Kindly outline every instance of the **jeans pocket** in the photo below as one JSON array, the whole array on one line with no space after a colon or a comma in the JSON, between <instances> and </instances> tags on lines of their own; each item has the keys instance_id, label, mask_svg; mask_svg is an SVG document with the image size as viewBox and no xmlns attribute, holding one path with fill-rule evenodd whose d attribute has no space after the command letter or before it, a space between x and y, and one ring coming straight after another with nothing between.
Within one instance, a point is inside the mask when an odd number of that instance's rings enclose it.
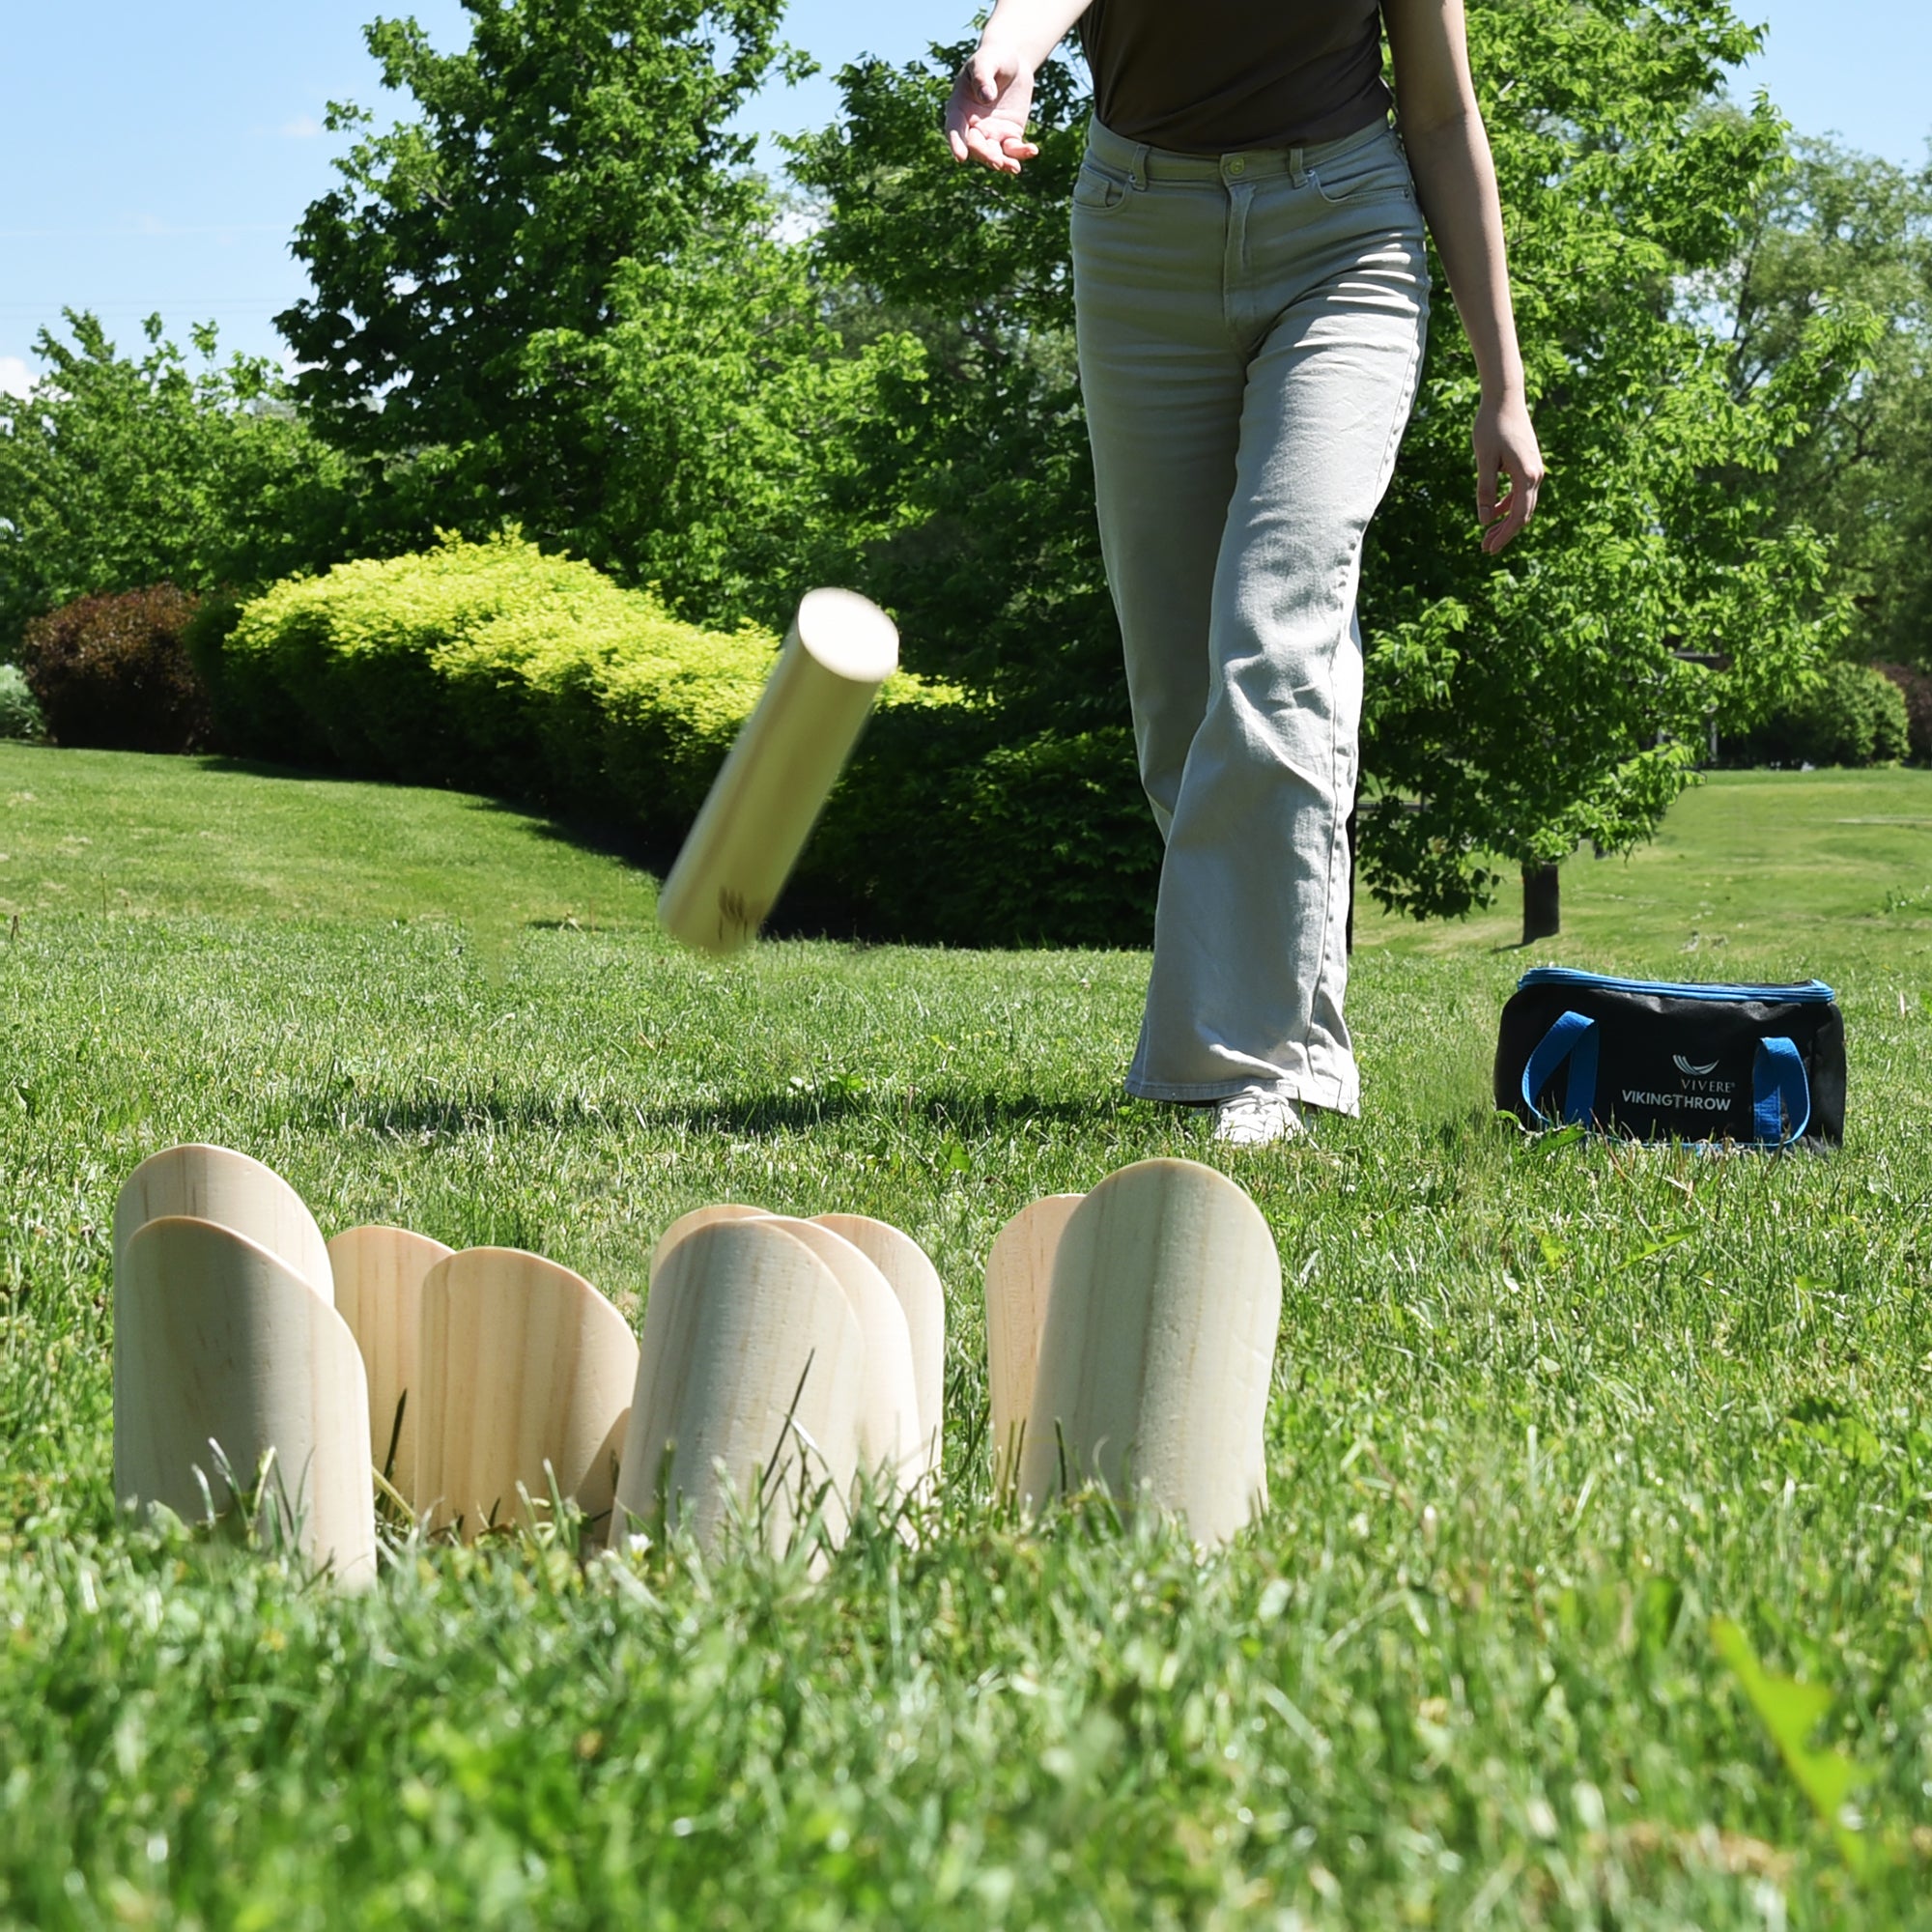
<instances>
[{"instance_id":1,"label":"jeans pocket","mask_svg":"<svg viewBox=\"0 0 1932 1932\"><path fill-rule=\"evenodd\" d=\"M1100 164L1090 156L1083 160L1072 193L1072 201L1076 208L1095 213L1110 213L1122 205L1131 188L1128 179Z\"/></svg>"},{"instance_id":2,"label":"jeans pocket","mask_svg":"<svg viewBox=\"0 0 1932 1932\"><path fill-rule=\"evenodd\" d=\"M1324 200L1340 205L1395 194L1413 204L1415 197L1412 178L1406 157L1392 140L1335 157L1330 161L1309 168L1308 177Z\"/></svg>"}]
</instances>

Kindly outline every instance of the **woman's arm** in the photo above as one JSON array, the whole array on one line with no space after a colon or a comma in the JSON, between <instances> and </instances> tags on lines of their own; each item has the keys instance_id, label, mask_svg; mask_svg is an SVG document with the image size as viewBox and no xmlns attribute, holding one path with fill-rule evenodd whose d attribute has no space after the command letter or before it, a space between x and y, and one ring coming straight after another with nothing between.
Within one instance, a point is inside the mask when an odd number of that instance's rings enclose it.
<instances>
[{"instance_id":1,"label":"woman's arm","mask_svg":"<svg viewBox=\"0 0 1932 1932\"><path fill-rule=\"evenodd\" d=\"M1034 74L1086 10L1089 0L999 0L982 32L979 49L961 71L948 105L945 126L955 161L975 159L995 170L1014 174L1039 151L1024 137L1032 99Z\"/></svg>"},{"instance_id":2,"label":"woman's arm","mask_svg":"<svg viewBox=\"0 0 1932 1932\"><path fill-rule=\"evenodd\" d=\"M1420 196L1481 374L1482 401L1473 435L1479 473L1478 508L1485 549L1493 554L1504 548L1532 517L1545 469L1528 410L1508 278L1503 225L1492 156L1470 75L1463 0L1381 0L1394 65L1399 121ZM1498 493L1502 476L1510 480L1507 494Z\"/></svg>"}]
</instances>

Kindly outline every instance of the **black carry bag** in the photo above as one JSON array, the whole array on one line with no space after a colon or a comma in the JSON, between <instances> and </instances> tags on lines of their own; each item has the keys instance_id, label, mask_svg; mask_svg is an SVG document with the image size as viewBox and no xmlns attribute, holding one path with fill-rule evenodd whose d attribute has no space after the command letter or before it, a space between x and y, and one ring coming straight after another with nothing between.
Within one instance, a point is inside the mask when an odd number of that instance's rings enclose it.
<instances>
[{"instance_id":1,"label":"black carry bag","mask_svg":"<svg viewBox=\"0 0 1932 1932\"><path fill-rule=\"evenodd\" d=\"M1524 975L1503 1012L1494 1073L1495 1102L1533 1129L1576 1122L1635 1140L1721 1142L1762 1149L1836 1146L1842 1141L1846 1080L1843 1024L1832 988L1817 980L1792 985L1731 985L1639 981L1562 968L1538 968Z\"/></svg>"}]
</instances>

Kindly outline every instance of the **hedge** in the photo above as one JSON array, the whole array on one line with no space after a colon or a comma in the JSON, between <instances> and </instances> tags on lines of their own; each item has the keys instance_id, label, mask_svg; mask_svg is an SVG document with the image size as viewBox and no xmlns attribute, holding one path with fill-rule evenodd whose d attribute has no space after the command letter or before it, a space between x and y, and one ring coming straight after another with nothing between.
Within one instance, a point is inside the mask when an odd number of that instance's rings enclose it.
<instances>
[{"instance_id":1,"label":"hedge","mask_svg":"<svg viewBox=\"0 0 1932 1932\"><path fill-rule=\"evenodd\" d=\"M15 665L0 662L0 740L36 741L44 735L44 719L22 671Z\"/></svg>"},{"instance_id":2,"label":"hedge","mask_svg":"<svg viewBox=\"0 0 1932 1932\"><path fill-rule=\"evenodd\" d=\"M79 598L27 623L19 663L52 743L64 747L180 753L205 744L209 730L208 699L185 648L185 633L199 611L200 599L166 582L138 589Z\"/></svg>"},{"instance_id":3,"label":"hedge","mask_svg":"<svg viewBox=\"0 0 1932 1932\"><path fill-rule=\"evenodd\" d=\"M357 562L278 585L244 606L209 607L191 630L187 643L212 696L218 743L265 758L494 793L562 811L618 819L662 852L684 835L730 741L761 692L779 641L763 631L709 632L673 620L652 595L622 589L589 566L505 535L480 544L452 539L420 555ZM1005 745L997 715L959 691L900 673L888 682L862 748L816 834L781 918L851 926L871 934L967 944L1144 944L1150 933L1159 845L1137 782L1127 733L1045 734Z\"/></svg>"},{"instance_id":4,"label":"hedge","mask_svg":"<svg viewBox=\"0 0 1932 1932\"><path fill-rule=\"evenodd\" d=\"M1906 709L1909 754L1918 763L1932 763L1932 672L1920 668L1886 663L1873 667L1899 690Z\"/></svg>"},{"instance_id":5,"label":"hedge","mask_svg":"<svg viewBox=\"0 0 1932 1932\"><path fill-rule=\"evenodd\" d=\"M1747 764L1867 766L1903 760L1910 753L1908 701L1898 685L1877 668L1838 661L1825 666L1819 679L1787 708L1770 718L1730 751L1727 762Z\"/></svg>"}]
</instances>

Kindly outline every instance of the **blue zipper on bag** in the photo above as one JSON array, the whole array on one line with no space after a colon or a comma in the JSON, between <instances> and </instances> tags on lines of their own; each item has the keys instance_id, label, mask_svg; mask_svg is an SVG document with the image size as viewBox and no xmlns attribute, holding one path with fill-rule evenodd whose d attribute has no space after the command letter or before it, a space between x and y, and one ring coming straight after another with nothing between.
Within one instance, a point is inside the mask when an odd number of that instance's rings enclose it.
<instances>
[{"instance_id":1,"label":"blue zipper on bag","mask_svg":"<svg viewBox=\"0 0 1932 1932\"><path fill-rule=\"evenodd\" d=\"M1649 981L1619 978L1564 967L1540 967L1524 973L1518 981L1519 990L1540 985L1599 988L1604 990L1703 1000L1715 1003L1738 1003L1747 1001L1777 1001L1798 1004L1829 1004L1836 998L1833 988L1817 979L1797 984L1764 985Z\"/></svg>"}]
</instances>

